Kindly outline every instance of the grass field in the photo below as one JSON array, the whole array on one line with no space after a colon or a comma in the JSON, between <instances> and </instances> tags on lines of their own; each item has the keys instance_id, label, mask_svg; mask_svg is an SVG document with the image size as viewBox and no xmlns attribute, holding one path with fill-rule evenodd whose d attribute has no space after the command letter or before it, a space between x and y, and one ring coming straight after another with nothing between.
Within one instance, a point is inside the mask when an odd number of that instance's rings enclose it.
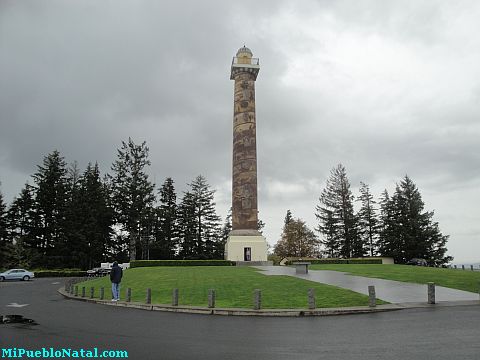
<instances>
[{"instance_id":1,"label":"grass field","mask_svg":"<svg viewBox=\"0 0 480 360\"><path fill-rule=\"evenodd\" d=\"M179 288L179 305L208 306L208 289L216 289L216 306L234 308L253 308L253 289L262 289L262 308L308 308L307 292L310 287L315 289L317 308L332 307L368 306L368 297L364 295L343 289L287 276L267 276L255 269L247 267L206 267L160 267L138 268L126 270L121 284L121 299L125 299L126 289L132 288L132 301L145 302L147 288L152 288L152 304L171 304L172 288ZM91 286L95 287L95 294L98 298L100 286L105 288L105 297L109 299L111 285L108 276L77 284L87 288L87 295ZM378 304L385 303L379 300Z\"/></svg>"},{"instance_id":2,"label":"grass field","mask_svg":"<svg viewBox=\"0 0 480 360\"><path fill-rule=\"evenodd\" d=\"M325 265L311 265L311 270L329 270L338 271L368 277L423 284L433 282L440 286L473 292L478 292L480 285L480 271L462 270L413 266L401 265L385 265L367 264L363 265L349 264L331 264Z\"/></svg>"}]
</instances>

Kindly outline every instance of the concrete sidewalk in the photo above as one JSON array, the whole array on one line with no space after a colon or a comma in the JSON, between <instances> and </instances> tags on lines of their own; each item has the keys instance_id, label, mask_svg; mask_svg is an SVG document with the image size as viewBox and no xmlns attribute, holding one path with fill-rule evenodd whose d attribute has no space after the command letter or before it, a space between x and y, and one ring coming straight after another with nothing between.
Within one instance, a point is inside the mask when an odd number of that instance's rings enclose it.
<instances>
[{"instance_id":1,"label":"concrete sidewalk","mask_svg":"<svg viewBox=\"0 0 480 360\"><path fill-rule=\"evenodd\" d=\"M376 297L385 301L392 303L418 303L427 302L427 285L416 284L396 281L357 276L335 271L319 270L309 270L309 274L299 275L295 274L295 268L284 266L256 266L255 268L262 270L264 274L269 276L282 275L292 276L303 279L335 286L347 289L360 293L368 295L368 286L373 285L376 291ZM437 286L436 287L436 302L451 301L479 301L479 294Z\"/></svg>"}]
</instances>

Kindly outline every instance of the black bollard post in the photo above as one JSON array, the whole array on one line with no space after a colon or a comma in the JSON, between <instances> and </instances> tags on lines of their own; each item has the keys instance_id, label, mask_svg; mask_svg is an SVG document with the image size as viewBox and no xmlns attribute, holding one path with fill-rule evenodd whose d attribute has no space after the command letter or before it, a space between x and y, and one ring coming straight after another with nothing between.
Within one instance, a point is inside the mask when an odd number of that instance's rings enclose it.
<instances>
[{"instance_id":1,"label":"black bollard post","mask_svg":"<svg viewBox=\"0 0 480 360\"><path fill-rule=\"evenodd\" d=\"M431 282L429 282L428 285L428 304L435 304L435 283Z\"/></svg>"},{"instance_id":2,"label":"black bollard post","mask_svg":"<svg viewBox=\"0 0 480 360\"><path fill-rule=\"evenodd\" d=\"M309 289L308 290L308 308L311 309L315 309L316 307L315 289L311 288Z\"/></svg>"},{"instance_id":3,"label":"black bollard post","mask_svg":"<svg viewBox=\"0 0 480 360\"><path fill-rule=\"evenodd\" d=\"M254 292L254 310L260 310L261 308L261 290L259 289L255 289Z\"/></svg>"},{"instance_id":4,"label":"black bollard post","mask_svg":"<svg viewBox=\"0 0 480 360\"><path fill-rule=\"evenodd\" d=\"M369 300L369 307L376 307L376 295L375 286L368 286Z\"/></svg>"},{"instance_id":5,"label":"black bollard post","mask_svg":"<svg viewBox=\"0 0 480 360\"><path fill-rule=\"evenodd\" d=\"M174 288L172 292L172 306L178 306L179 300L179 292L178 288Z\"/></svg>"},{"instance_id":6,"label":"black bollard post","mask_svg":"<svg viewBox=\"0 0 480 360\"><path fill-rule=\"evenodd\" d=\"M209 289L208 292L208 307L211 308L215 308L215 306L216 294L214 289Z\"/></svg>"},{"instance_id":7,"label":"black bollard post","mask_svg":"<svg viewBox=\"0 0 480 360\"><path fill-rule=\"evenodd\" d=\"M146 303L147 304L151 304L151 288L147 288Z\"/></svg>"}]
</instances>

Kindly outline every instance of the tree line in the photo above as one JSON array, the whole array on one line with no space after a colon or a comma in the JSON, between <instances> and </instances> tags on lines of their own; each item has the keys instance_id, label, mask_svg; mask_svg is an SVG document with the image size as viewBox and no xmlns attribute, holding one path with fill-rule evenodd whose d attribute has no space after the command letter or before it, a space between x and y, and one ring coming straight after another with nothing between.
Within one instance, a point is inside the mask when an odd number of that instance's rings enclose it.
<instances>
[{"instance_id":1,"label":"tree line","mask_svg":"<svg viewBox=\"0 0 480 360\"><path fill-rule=\"evenodd\" d=\"M385 189L377 203L371 193L368 185L361 181L359 195L356 200L351 190L345 167L340 164L333 169L319 198L315 213L318 224L315 229L319 236L309 229L302 219L294 219L289 209L286 215L282 234L274 249L274 253L281 257L317 257L322 255L334 258L346 258L370 256L384 256L393 257L396 263L403 264L413 258L424 258L430 265L439 266L454 260L451 256L446 256L448 236L441 233L437 222L433 220L434 212L424 210L425 206L418 188L407 175L396 185L395 192L391 195ZM359 210L355 211L353 202L359 202ZM323 246L323 254L319 247Z\"/></svg>"},{"instance_id":2,"label":"tree line","mask_svg":"<svg viewBox=\"0 0 480 360\"><path fill-rule=\"evenodd\" d=\"M130 138L127 142L123 141L109 174L102 177L97 164L90 164L81 172L76 162L69 166L58 151L48 154L32 176L33 183L25 185L18 196L8 206L0 192L0 267L21 266L32 268L76 268L87 269L107 261L117 260L121 262L137 259L224 259L224 245L232 224L228 216L223 226L215 208L214 191L203 176L199 175L188 185L188 189L178 200L173 179L168 176L158 190L149 178L147 170L150 165L148 148L145 142L137 145Z\"/></svg>"},{"instance_id":3,"label":"tree line","mask_svg":"<svg viewBox=\"0 0 480 360\"><path fill-rule=\"evenodd\" d=\"M231 209L223 224L215 209L214 193L204 177L199 175L188 185L188 189L178 200L173 179L168 177L158 189L150 180L147 171L150 164L147 143L136 144L129 138L117 151L117 157L111 167L111 172L102 177L97 164L89 164L82 173L75 162L69 166L58 151L48 154L32 176L33 184L27 183L10 205L6 204L0 191L0 267L21 266L32 268L90 268L106 261L127 261L137 259L223 259L224 246L231 229ZM358 198L352 194L345 168L340 163L331 173L321 194L315 212L318 223L313 232L301 218L294 218L290 210L286 214L281 237L274 247L274 254L283 257L318 257L323 256L344 258L380 255L393 257L396 263L404 263L413 258L424 258L432 265L442 265L454 259L446 254L447 236L441 233L437 222L433 220L434 212L425 210L420 191L407 175L397 186L392 196L385 190L376 202L367 184L361 182ZM265 226L261 219L258 223L259 231ZM356 201L359 205L357 211L353 208Z\"/></svg>"}]
</instances>

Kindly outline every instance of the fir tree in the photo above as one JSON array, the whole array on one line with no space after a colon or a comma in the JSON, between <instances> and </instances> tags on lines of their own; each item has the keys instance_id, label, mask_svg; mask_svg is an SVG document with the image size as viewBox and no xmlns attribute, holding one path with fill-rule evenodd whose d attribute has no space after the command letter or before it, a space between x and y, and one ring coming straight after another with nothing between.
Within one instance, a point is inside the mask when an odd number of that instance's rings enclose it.
<instances>
[{"instance_id":1,"label":"fir tree","mask_svg":"<svg viewBox=\"0 0 480 360\"><path fill-rule=\"evenodd\" d=\"M282 255L279 254L284 254L289 253L288 246L286 239L287 228L290 223L294 220L291 212L288 208L284 219L284 224L282 230L281 238L276 244L274 247L274 254L278 256L282 256ZM284 255L284 256L288 256L289 255Z\"/></svg>"},{"instance_id":2,"label":"fir tree","mask_svg":"<svg viewBox=\"0 0 480 360\"><path fill-rule=\"evenodd\" d=\"M286 213L286 215L284 221L284 230L285 228L293 219L291 211L288 209Z\"/></svg>"},{"instance_id":3,"label":"fir tree","mask_svg":"<svg viewBox=\"0 0 480 360\"><path fill-rule=\"evenodd\" d=\"M394 195L389 200L385 195L382 201L382 211L381 250L383 256L393 256L396 263L404 263L413 258L425 258L430 265L442 265L454 259L446 254L446 243L449 237L442 234L439 229L438 223L433 221L434 212L424 211L424 204L419 191L411 179L407 175L405 177L396 188Z\"/></svg>"},{"instance_id":4,"label":"fir tree","mask_svg":"<svg viewBox=\"0 0 480 360\"><path fill-rule=\"evenodd\" d=\"M168 177L159 191L160 199L160 205L157 209L157 215L158 227L156 233L156 245L158 253L157 256L160 259L173 259L178 245L178 239L177 208L176 195L173 178Z\"/></svg>"},{"instance_id":5,"label":"fir tree","mask_svg":"<svg viewBox=\"0 0 480 360\"><path fill-rule=\"evenodd\" d=\"M216 213L214 198L215 190L212 190L203 176L199 175L190 185L195 203L195 215L197 232L196 233L198 250L197 251L204 254L208 258L213 258L215 254L219 252L218 249L220 246L220 218Z\"/></svg>"},{"instance_id":6,"label":"fir tree","mask_svg":"<svg viewBox=\"0 0 480 360\"><path fill-rule=\"evenodd\" d=\"M375 206L376 203L369 189L368 185L360 181L360 197L356 200L361 202L361 208L357 214L358 224L358 233L361 240L360 243L368 245L368 251L370 256L374 256L376 252L376 245L378 234L378 221Z\"/></svg>"},{"instance_id":7,"label":"fir tree","mask_svg":"<svg viewBox=\"0 0 480 360\"><path fill-rule=\"evenodd\" d=\"M260 219L258 219L257 222L257 229L261 235L262 233L263 235L263 228L265 227L265 223Z\"/></svg>"},{"instance_id":8,"label":"fir tree","mask_svg":"<svg viewBox=\"0 0 480 360\"><path fill-rule=\"evenodd\" d=\"M328 256L332 258L340 257L340 250L341 242L340 233L338 230L338 224L336 219L334 218L333 211L326 209L322 211L320 219L319 224L316 230L322 234L323 234L323 240L319 240L324 247Z\"/></svg>"},{"instance_id":9,"label":"fir tree","mask_svg":"<svg viewBox=\"0 0 480 360\"><path fill-rule=\"evenodd\" d=\"M4 200L2 192L0 192L0 264L2 264L2 268L5 264L10 263L11 242L8 233L7 206Z\"/></svg>"},{"instance_id":10,"label":"fir tree","mask_svg":"<svg viewBox=\"0 0 480 360\"><path fill-rule=\"evenodd\" d=\"M55 150L44 158L43 162L43 166L38 166L37 173L33 175L36 186L36 210L39 221L38 233L40 242L39 249L45 256L45 266L50 267L63 267L64 258L68 253L68 247L65 241L65 222L67 195L67 173L65 159Z\"/></svg>"},{"instance_id":11,"label":"fir tree","mask_svg":"<svg viewBox=\"0 0 480 360\"><path fill-rule=\"evenodd\" d=\"M357 223L353 208L353 202L354 198L350 189L350 184L347 177L345 168L340 163L336 168L332 169L330 177L319 199L319 204L316 208L316 216L319 222L317 230L325 236L322 242L329 254L346 258L354 256L362 256L363 251L363 247L359 240L357 232Z\"/></svg>"},{"instance_id":12,"label":"fir tree","mask_svg":"<svg viewBox=\"0 0 480 360\"><path fill-rule=\"evenodd\" d=\"M224 256L225 245L232 230L232 208L230 208L228 213L225 219L225 221L221 229L221 240L218 247L220 253L218 254L217 258L223 258Z\"/></svg>"},{"instance_id":13,"label":"fir tree","mask_svg":"<svg viewBox=\"0 0 480 360\"><path fill-rule=\"evenodd\" d=\"M43 265L39 250L40 244L40 240L38 236L38 232L40 221L36 211L35 196L35 189L27 183L21 191L19 196L14 199L8 210L8 226L11 239L14 244L13 261L16 266L31 267Z\"/></svg>"},{"instance_id":14,"label":"fir tree","mask_svg":"<svg viewBox=\"0 0 480 360\"><path fill-rule=\"evenodd\" d=\"M22 237L24 237L33 234L37 224L35 220L35 209L34 188L30 185L27 182L21 191L19 196L14 198L13 202L12 202L8 211L8 225L12 239L17 242ZM34 248L38 245L32 236L32 240L28 241Z\"/></svg>"},{"instance_id":15,"label":"fir tree","mask_svg":"<svg viewBox=\"0 0 480 360\"><path fill-rule=\"evenodd\" d=\"M395 212L394 203L386 189L385 189L381 195L380 200L380 220L379 227L378 252L384 256L390 256L396 259L400 258L402 253L402 244L401 244L397 234L397 222L396 224L397 215Z\"/></svg>"},{"instance_id":16,"label":"fir tree","mask_svg":"<svg viewBox=\"0 0 480 360\"><path fill-rule=\"evenodd\" d=\"M113 217L113 212L109 204L109 196L107 188L101 179L98 164L93 165L89 164L82 176L71 176L69 182L71 185L69 208L67 219L68 229L68 235L71 252L73 256L73 262L72 266L79 267L84 269L98 266L102 261L106 261L108 256L108 250L111 246L111 240Z\"/></svg>"},{"instance_id":17,"label":"fir tree","mask_svg":"<svg viewBox=\"0 0 480 360\"><path fill-rule=\"evenodd\" d=\"M3 194L0 190L0 242L7 241L8 234L7 227L7 206L5 202L3 196Z\"/></svg>"},{"instance_id":18,"label":"fir tree","mask_svg":"<svg viewBox=\"0 0 480 360\"><path fill-rule=\"evenodd\" d=\"M86 269L86 265L80 265L81 261L87 257L85 251L87 247L87 240L84 235L82 230L82 207L80 191L80 183L81 177L77 162L73 162L67 170L66 185L66 203L64 229L66 248L67 246L70 257L64 267L81 268Z\"/></svg>"},{"instance_id":19,"label":"fir tree","mask_svg":"<svg viewBox=\"0 0 480 360\"><path fill-rule=\"evenodd\" d=\"M154 185L150 182L146 169L150 164L148 157L149 150L144 141L141 145L137 145L129 138L128 143L122 142L121 148L117 150L117 159L112 166L113 175L110 176L110 186L112 197L112 202L115 212L116 220L128 234L128 247L130 260L135 260L137 257L137 249L140 245L140 235L147 225L145 221L148 216L151 212L155 198L154 191Z\"/></svg>"},{"instance_id":20,"label":"fir tree","mask_svg":"<svg viewBox=\"0 0 480 360\"><path fill-rule=\"evenodd\" d=\"M147 207L143 216L140 222L139 242L141 251L141 259L148 260L150 259L151 249L155 248L155 240L157 232L156 228L157 212L157 208L150 206Z\"/></svg>"},{"instance_id":21,"label":"fir tree","mask_svg":"<svg viewBox=\"0 0 480 360\"><path fill-rule=\"evenodd\" d=\"M193 194L187 191L183 196L180 204L178 208L178 226L180 242L180 246L179 257L182 259L197 259L200 255L198 252L198 248L196 232L195 203Z\"/></svg>"},{"instance_id":22,"label":"fir tree","mask_svg":"<svg viewBox=\"0 0 480 360\"><path fill-rule=\"evenodd\" d=\"M193 239L183 239L182 249L188 248L191 256L210 259L218 256L221 251L220 219L216 212L215 208L214 195L215 191L210 189L210 187L203 176L199 175L190 185L190 189L185 195L182 201L182 230L184 236L189 236L193 233L195 238L193 242L193 249L190 243L186 248L184 243ZM193 209L193 219L187 219L183 217L191 215ZM195 226L192 228L186 229L185 227ZM181 254L185 254L184 250Z\"/></svg>"}]
</instances>

